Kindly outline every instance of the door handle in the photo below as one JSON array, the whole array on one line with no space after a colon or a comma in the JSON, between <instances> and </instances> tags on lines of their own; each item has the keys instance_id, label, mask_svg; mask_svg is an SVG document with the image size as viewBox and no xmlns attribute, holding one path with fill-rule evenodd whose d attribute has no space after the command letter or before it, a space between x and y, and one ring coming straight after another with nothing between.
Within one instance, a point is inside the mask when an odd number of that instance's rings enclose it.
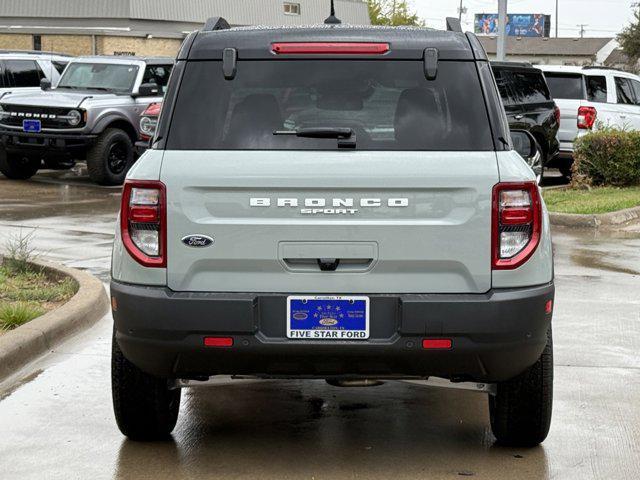
<instances>
[{"instance_id":1,"label":"door handle","mask_svg":"<svg viewBox=\"0 0 640 480\"><path fill-rule=\"evenodd\" d=\"M621 120L622 119L625 119L626 117L626 115L620 115Z\"/></svg>"},{"instance_id":2,"label":"door handle","mask_svg":"<svg viewBox=\"0 0 640 480\"><path fill-rule=\"evenodd\" d=\"M521 120L524 116L525 115L518 114L517 116L516 114L514 118L517 120Z\"/></svg>"}]
</instances>

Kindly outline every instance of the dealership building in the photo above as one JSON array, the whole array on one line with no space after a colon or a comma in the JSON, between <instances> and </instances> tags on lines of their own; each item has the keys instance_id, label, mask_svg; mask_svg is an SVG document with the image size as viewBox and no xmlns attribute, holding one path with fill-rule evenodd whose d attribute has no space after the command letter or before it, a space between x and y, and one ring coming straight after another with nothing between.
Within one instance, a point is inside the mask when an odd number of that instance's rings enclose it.
<instances>
[{"instance_id":1,"label":"dealership building","mask_svg":"<svg viewBox=\"0 0 640 480\"><path fill-rule=\"evenodd\" d=\"M103 54L108 55L175 55L187 33L202 27L208 17L223 16L232 26L253 25L306 25L322 23L329 14L329 0L48 0L0 1L0 49L40 50L79 55ZM335 0L336 14L343 22L356 25L370 24L367 5L363 0Z\"/></svg>"}]
</instances>

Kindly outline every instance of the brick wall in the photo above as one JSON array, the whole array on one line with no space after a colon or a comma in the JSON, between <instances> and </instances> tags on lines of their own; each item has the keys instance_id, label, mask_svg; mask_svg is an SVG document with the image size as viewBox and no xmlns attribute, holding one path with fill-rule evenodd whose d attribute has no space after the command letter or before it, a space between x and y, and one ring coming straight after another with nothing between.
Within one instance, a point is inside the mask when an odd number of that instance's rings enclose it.
<instances>
[{"instance_id":1,"label":"brick wall","mask_svg":"<svg viewBox=\"0 0 640 480\"><path fill-rule=\"evenodd\" d=\"M120 54L131 54L144 56L148 55L161 56L169 56L173 57L177 54L182 42L180 39L145 38L113 36L98 37L97 43L99 54L109 55Z\"/></svg>"},{"instance_id":2,"label":"brick wall","mask_svg":"<svg viewBox=\"0 0 640 480\"><path fill-rule=\"evenodd\" d=\"M160 56L175 56L180 48L182 39L149 38L116 36L96 36L96 53L102 55L126 54ZM48 35L42 34L42 50L63 53L78 56L92 54L92 35ZM33 34L0 34L0 49L25 50L33 50Z\"/></svg>"},{"instance_id":3,"label":"brick wall","mask_svg":"<svg viewBox=\"0 0 640 480\"><path fill-rule=\"evenodd\" d=\"M42 35L42 51L52 51L76 56L92 54L92 37L88 35Z\"/></svg>"},{"instance_id":4,"label":"brick wall","mask_svg":"<svg viewBox=\"0 0 640 480\"><path fill-rule=\"evenodd\" d=\"M29 50L33 48L33 43L31 35L21 34L0 34L0 49L5 49L12 50L16 49L25 50L25 49Z\"/></svg>"}]
</instances>

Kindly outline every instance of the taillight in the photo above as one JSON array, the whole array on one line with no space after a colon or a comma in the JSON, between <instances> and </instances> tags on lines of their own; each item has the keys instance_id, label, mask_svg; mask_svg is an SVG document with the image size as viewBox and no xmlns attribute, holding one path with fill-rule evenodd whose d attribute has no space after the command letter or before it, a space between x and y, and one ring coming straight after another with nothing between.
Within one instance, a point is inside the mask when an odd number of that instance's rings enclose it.
<instances>
[{"instance_id":1,"label":"taillight","mask_svg":"<svg viewBox=\"0 0 640 480\"><path fill-rule=\"evenodd\" d=\"M581 106L578 110L577 125L578 129L592 129L595 123L597 116L597 111L594 107L588 106Z\"/></svg>"},{"instance_id":2,"label":"taillight","mask_svg":"<svg viewBox=\"0 0 640 480\"><path fill-rule=\"evenodd\" d=\"M121 208L121 220L120 224L122 241L129 254L140 264L147 267L166 267L166 194L164 184L158 181L126 181L123 188Z\"/></svg>"},{"instance_id":3,"label":"taillight","mask_svg":"<svg viewBox=\"0 0 640 480\"><path fill-rule=\"evenodd\" d=\"M492 248L492 269L513 269L519 267L529 259L539 244L542 226L542 209L538 186L535 182L526 182L522 183L498 183L493 190Z\"/></svg>"},{"instance_id":4,"label":"taillight","mask_svg":"<svg viewBox=\"0 0 640 480\"><path fill-rule=\"evenodd\" d=\"M331 54L354 55L379 55L389 52L389 43L341 42L289 42L287 43L272 43L272 50L274 54Z\"/></svg>"},{"instance_id":5,"label":"taillight","mask_svg":"<svg viewBox=\"0 0 640 480\"><path fill-rule=\"evenodd\" d=\"M140 136L142 140L148 140L154 136L162 106L162 103L151 103L143 113L140 120L139 127L140 132Z\"/></svg>"},{"instance_id":6,"label":"taillight","mask_svg":"<svg viewBox=\"0 0 640 480\"><path fill-rule=\"evenodd\" d=\"M560 124L561 118L561 112L558 106L556 105L554 105L554 114L556 121L557 124Z\"/></svg>"}]
</instances>

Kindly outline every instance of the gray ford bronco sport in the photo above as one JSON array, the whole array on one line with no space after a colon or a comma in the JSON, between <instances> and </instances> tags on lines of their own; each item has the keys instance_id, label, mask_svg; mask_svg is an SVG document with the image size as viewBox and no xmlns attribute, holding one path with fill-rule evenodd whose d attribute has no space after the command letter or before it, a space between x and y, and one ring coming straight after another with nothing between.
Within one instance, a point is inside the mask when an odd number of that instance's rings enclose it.
<instances>
[{"instance_id":1,"label":"gray ford bronco sport","mask_svg":"<svg viewBox=\"0 0 640 480\"><path fill-rule=\"evenodd\" d=\"M545 440L551 420L553 367L551 327L554 294L552 249L548 216L533 173L523 157L535 154L535 142L524 132L510 132L487 57L475 35L462 33L457 22L448 19L448 30L327 25L301 28L229 28L224 19L213 19L184 41L169 84L153 145L129 172L124 186L118 231L113 250L111 293L114 322L112 385L115 414L120 431L134 439L152 439L169 435L177 422L181 387L205 384L217 375L271 379L324 379L337 386L374 384L381 380L414 380L470 387L487 392L492 430L501 444L531 446Z\"/></svg>"},{"instance_id":2,"label":"gray ford bronco sport","mask_svg":"<svg viewBox=\"0 0 640 480\"><path fill-rule=\"evenodd\" d=\"M135 144L139 137L138 127L141 115L150 104L161 101L173 64L173 58L112 57L78 57L67 65L56 88L51 89L51 82L44 80L41 91L21 93L5 93L0 99L0 172L11 179L27 179L36 174L43 161L48 168L71 168L75 160L86 159L89 175L94 182L108 185L121 184L135 159Z\"/></svg>"}]
</instances>

